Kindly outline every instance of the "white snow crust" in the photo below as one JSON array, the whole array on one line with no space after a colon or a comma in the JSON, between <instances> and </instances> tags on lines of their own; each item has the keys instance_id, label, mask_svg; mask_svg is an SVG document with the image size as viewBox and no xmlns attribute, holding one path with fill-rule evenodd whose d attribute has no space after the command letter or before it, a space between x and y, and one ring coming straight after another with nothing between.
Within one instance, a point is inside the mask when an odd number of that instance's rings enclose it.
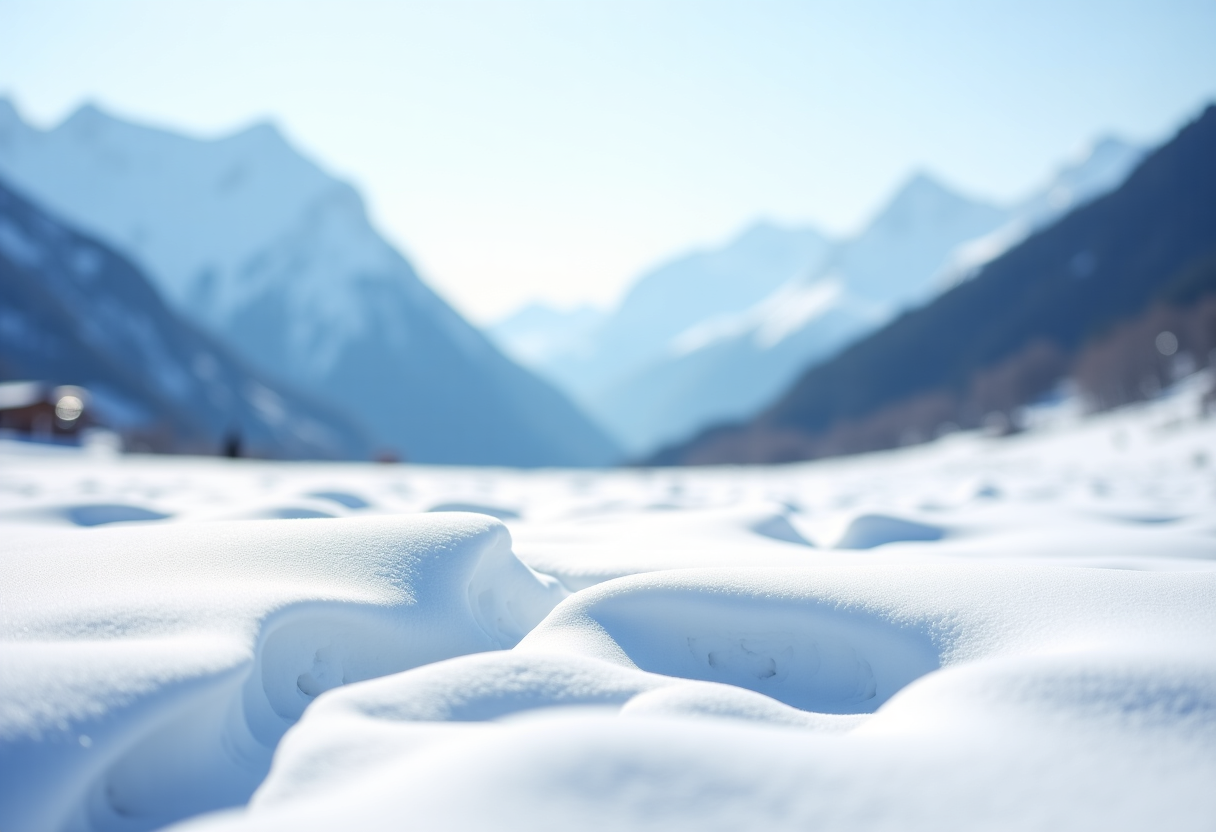
<instances>
[{"instance_id":1,"label":"white snow crust","mask_svg":"<svg viewBox=\"0 0 1216 832\"><path fill-rule=\"evenodd\" d=\"M900 451L780 467L581 472L148 458L0 443L0 830L138 830L177 822L192 830L467 829L1211 829L1216 817L1216 420L1200 404L1213 379L1197 374L1153 402L1083 419L1067 406L1035 413L1033 430L1005 439L964 432Z\"/></svg>"}]
</instances>

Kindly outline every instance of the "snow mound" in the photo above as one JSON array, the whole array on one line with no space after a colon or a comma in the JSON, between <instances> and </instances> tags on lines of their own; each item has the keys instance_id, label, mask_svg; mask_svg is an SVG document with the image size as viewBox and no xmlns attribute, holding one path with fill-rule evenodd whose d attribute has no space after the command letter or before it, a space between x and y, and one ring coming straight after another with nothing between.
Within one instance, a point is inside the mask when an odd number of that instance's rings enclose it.
<instances>
[{"instance_id":1,"label":"snow mound","mask_svg":"<svg viewBox=\"0 0 1216 832\"><path fill-rule=\"evenodd\" d=\"M466 656L335 691L321 698L283 740L269 777L245 813L199 824L208 829L396 828L402 816L422 828L773 829L937 829L948 816L971 828L1022 828L1043 821L1133 830L1156 818L1194 830L1216 805L1202 784L1216 772L1210 748L1216 736L1216 604L1216 574L1148 574L1094 569L956 567L686 570L620 579L571 596L512 651ZM865 701L843 687L845 646L856 665L865 657L873 672L875 694ZM849 716L806 712L765 694L816 706L875 713ZM762 653L789 662L800 656L804 666L760 675ZM809 672L806 659L811 643L820 655L820 668Z\"/></svg>"},{"instance_id":2,"label":"snow mound","mask_svg":"<svg viewBox=\"0 0 1216 832\"><path fill-rule=\"evenodd\" d=\"M757 694L728 685L683 680L645 672L598 659L554 653L509 651L464 656L336 691L320 700L284 738L270 776L255 796L252 804L259 808L289 806L295 801L349 788L393 759L403 758L485 729L491 730L522 717L541 718L557 709L635 717L722 718L829 733L845 732L858 724L858 718L806 713Z\"/></svg>"},{"instance_id":3,"label":"snow mound","mask_svg":"<svg viewBox=\"0 0 1216 832\"><path fill-rule=\"evenodd\" d=\"M806 566L815 549L792 521L789 508L767 501L755 501L724 508L703 508L674 505L662 510L663 503L541 523L524 523L513 528L517 552L523 561L543 573L555 576L571 589L582 589L603 581L636 573L681 568L712 566Z\"/></svg>"},{"instance_id":4,"label":"snow mound","mask_svg":"<svg viewBox=\"0 0 1216 832\"><path fill-rule=\"evenodd\" d=\"M904 685L937 668L941 660L924 622L895 622L887 615L864 609L841 610L834 601L819 594L805 576L783 570L702 572L698 570L624 578L577 594L522 641L520 650L565 650L665 675L727 684L761 693L797 708L825 713L870 713Z\"/></svg>"},{"instance_id":5,"label":"snow mound","mask_svg":"<svg viewBox=\"0 0 1216 832\"><path fill-rule=\"evenodd\" d=\"M317 696L333 688L462 654L512 646L560 600L563 590L515 560L506 528L487 516L450 514L293 522L273 521L207 524L205 535L184 526L137 527L16 535L2 559L0 649L7 692L0 714L0 827L32 830L150 828L192 813L245 802L266 773L275 744Z\"/></svg>"},{"instance_id":6,"label":"snow mound","mask_svg":"<svg viewBox=\"0 0 1216 832\"><path fill-rule=\"evenodd\" d=\"M850 730L860 723L865 717L808 713L782 704L769 697L727 684L701 683L690 685L670 685L633 697L621 710L621 715L635 717L702 717L734 719L785 727L801 728L826 733L842 733Z\"/></svg>"},{"instance_id":7,"label":"snow mound","mask_svg":"<svg viewBox=\"0 0 1216 832\"><path fill-rule=\"evenodd\" d=\"M431 506L427 511L434 512L469 512L487 515L502 520L519 518L519 513L512 509L504 507L470 502L444 502Z\"/></svg>"},{"instance_id":8,"label":"snow mound","mask_svg":"<svg viewBox=\"0 0 1216 832\"><path fill-rule=\"evenodd\" d=\"M936 541L945 536L945 531L938 527L884 514L862 514L849 522L844 532L834 545L837 549L868 549L894 542L923 541Z\"/></svg>"}]
</instances>

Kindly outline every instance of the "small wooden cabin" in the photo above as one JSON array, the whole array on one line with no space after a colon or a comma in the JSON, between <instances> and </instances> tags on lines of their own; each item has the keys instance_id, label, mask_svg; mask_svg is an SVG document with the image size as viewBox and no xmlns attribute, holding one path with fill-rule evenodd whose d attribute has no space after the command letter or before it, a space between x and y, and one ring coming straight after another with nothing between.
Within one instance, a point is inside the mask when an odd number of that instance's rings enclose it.
<instances>
[{"instance_id":1,"label":"small wooden cabin","mask_svg":"<svg viewBox=\"0 0 1216 832\"><path fill-rule=\"evenodd\" d=\"M38 381L0 381L0 431L14 433L31 438L48 440L76 438L82 429L93 424L89 406L90 396L84 388L72 385L54 385Z\"/></svg>"}]
</instances>

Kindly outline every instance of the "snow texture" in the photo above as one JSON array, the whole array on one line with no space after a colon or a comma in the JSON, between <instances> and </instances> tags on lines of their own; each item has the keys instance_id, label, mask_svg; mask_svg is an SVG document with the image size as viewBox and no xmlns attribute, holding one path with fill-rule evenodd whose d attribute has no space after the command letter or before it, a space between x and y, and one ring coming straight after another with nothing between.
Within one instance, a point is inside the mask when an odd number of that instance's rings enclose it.
<instances>
[{"instance_id":1,"label":"snow texture","mask_svg":"<svg viewBox=\"0 0 1216 832\"><path fill-rule=\"evenodd\" d=\"M0 446L0 676L0 829L136 831L183 819L190 830L453 829L1210 829L1216 813L1216 423L1200 406L1213 378L1199 373L1149 403L1086 419L1064 405L1036 412L1032 430L1007 439L963 432L905 450L781 467L590 472L143 458L7 443Z\"/></svg>"}]
</instances>

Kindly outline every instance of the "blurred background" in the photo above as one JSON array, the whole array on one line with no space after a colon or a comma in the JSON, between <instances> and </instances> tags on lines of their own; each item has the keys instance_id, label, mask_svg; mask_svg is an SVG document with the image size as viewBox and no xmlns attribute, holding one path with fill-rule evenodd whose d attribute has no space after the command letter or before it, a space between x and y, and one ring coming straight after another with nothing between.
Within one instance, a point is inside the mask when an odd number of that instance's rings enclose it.
<instances>
[{"instance_id":1,"label":"blurred background","mask_svg":"<svg viewBox=\"0 0 1216 832\"><path fill-rule=\"evenodd\" d=\"M536 467L786 462L925 442L954 431L1018 432L1054 408L1089 413L1153 397L1216 360L1216 4L1209 2L595 2L0 2L0 434L25 441L95 444L129 451Z\"/></svg>"}]
</instances>

